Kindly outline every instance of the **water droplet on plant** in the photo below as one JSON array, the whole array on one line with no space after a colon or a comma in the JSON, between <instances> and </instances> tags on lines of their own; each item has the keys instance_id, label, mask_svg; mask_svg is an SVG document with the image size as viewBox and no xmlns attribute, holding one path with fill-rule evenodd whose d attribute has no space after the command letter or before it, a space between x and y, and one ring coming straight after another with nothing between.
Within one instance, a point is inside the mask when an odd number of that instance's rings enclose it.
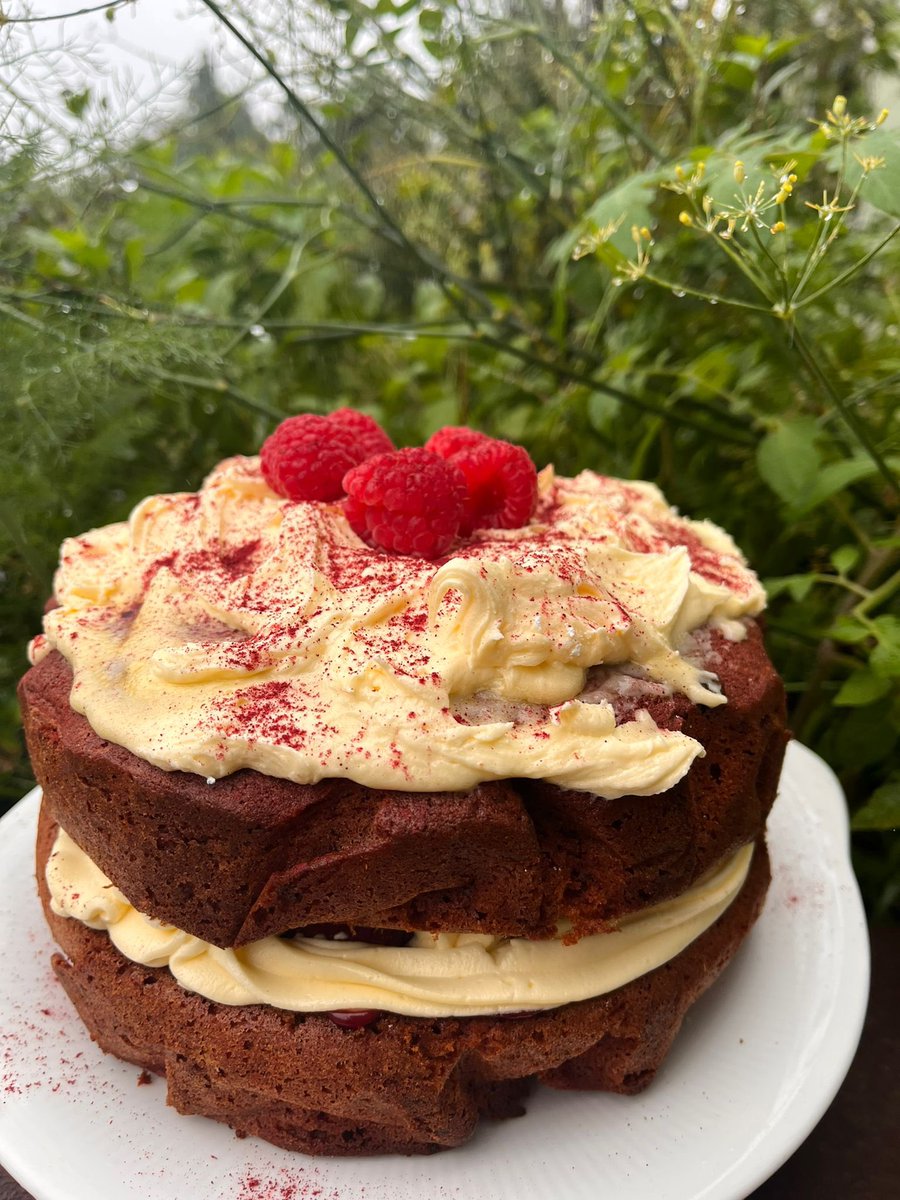
<instances>
[{"instance_id":1,"label":"water droplet on plant","mask_svg":"<svg viewBox=\"0 0 900 1200\"><path fill-rule=\"evenodd\" d=\"M715 297L711 297L709 300L710 305L714 305L713 306L717 305L719 301Z\"/></svg>"},{"instance_id":2,"label":"water droplet on plant","mask_svg":"<svg viewBox=\"0 0 900 1200\"><path fill-rule=\"evenodd\" d=\"M674 289L672 293L674 297L679 298L684 298L686 294L684 290L678 289Z\"/></svg>"},{"instance_id":3,"label":"water droplet on plant","mask_svg":"<svg viewBox=\"0 0 900 1200\"><path fill-rule=\"evenodd\" d=\"M549 65L554 62L554 58L553 53L545 49L542 53L542 59L543 63Z\"/></svg>"},{"instance_id":4,"label":"water droplet on plant","mask_svg":"<svg viewBox=\"0 0 900 1200\"><path fill-rule=\"evenodd\" d=\"M138 181L134 179L126 179L120 182L120 187L122 191L128 194L134 193L138 189L139 185Z\"/></svg>"},{"instance_id":5,"label":"water droplet on plant","mask_svg":"<svg viewBox=\"0 0 900 1200\"><path fill-rule=\"evenodd\" d=\"M216 412L216 408L214 404L208 402L203 405L203 412L208 415L212 415Z\"/></svg>"},{"instance_id":6,"label":"water droplet on plant","mask_svg":"<svg viewBox=\"0 0 900 1200\"><path fill-rule=\"evenodd\" d=\"M68 314L72 311L71 306L67 304L60 305L59 311L64 314Z\"/></svg>"},{"instance_id":7,"label":"water droplet on plant","mask_svg":"<svg viewBox=\"0 0 900 1200\"><path fill-rule=\"evenodd\" d=\"M534 168L534 174L538 176L543 176L546 172L546 166L542 163L537 163Z\"/></svg>"},{"instance_id":8,"label":"water droplet on plant","mask_svg":"<svg viewBox=\"0 0 900 1200\"><path fill-rule=\"evenodd\" d=\"M396 108L392 107L388 107L385 111L385 114L389 120L395 120L398 114Z\"/></svg>"},{"instance_id":9,"label":"water droplet on plant","mask_svg":"<svg viewBox=\"0 0 900 1200\"><path fill-rule=\"evenodd\" d=\"M634 105L635 101L633 96L627 96L624 102L626 106L630 107Z\"/></svg>"},{"instance_id":10,"label":"water droplet on plant","mask_svg":"<svg viewBox=\"0 0 900 1200\"><path fill-rule=\"evenodd\" d=\"M262 338L266 336L266 331L264 326L259 324L255 324L249 327L249 333L256 338Z\"/></svg>"},{"instance_id":11,"label":"water droplet on plant","mask_svg":"<svg viewBox=\"0 0 900 1200\"><path fill-rule=\"evenodd\" d=\"M504 159L507 155L507 149L501 145L496 147L496 153L498 159Z\"/></svg>"}]
</instances>

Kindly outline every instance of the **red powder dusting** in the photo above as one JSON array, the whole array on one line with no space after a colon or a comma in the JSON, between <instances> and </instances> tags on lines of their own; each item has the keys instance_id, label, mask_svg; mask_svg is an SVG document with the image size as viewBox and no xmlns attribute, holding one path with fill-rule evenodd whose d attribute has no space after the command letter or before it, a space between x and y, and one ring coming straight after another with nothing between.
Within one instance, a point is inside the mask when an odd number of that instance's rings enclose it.
<instances>
[{"instance_id":1,"label":"red powder dusting","mask_svg":"<svg viewBox=\"0 0 900 1200\"><path fill-rule=\"evenodd\" d=\"M659 520L654 523L658 536L646 538L629 525L627 538L633 549L647 553L661 553L676 546L682 546L687 549L693 570L711 582L740 594L745 594L750 588L750 577L743 569L736 558L719 554L703 542L698 535L684 523L676 520Z\"/></svg>"},{"instance_id":2,"label":"red powder dusting","mask_svg":"<svg viewBox=\"0 0 900 1200\"><path fill-rule=\"evenodd\" d=\"M60 986L48 964L45 976L41 984L42 1000L45 994L47 1002L35 1006L32 999L20 1006L15 1003L4 1014L4 1024L0 1032L0 1091L9 1097L24 1095L41 1088L58 1094L63 1088L80 1090L105 1086L97 1081L90 1063L84 1059L83 1051L72 1052L85 1035L80 1027L74 1032L64 1027L71 1015L55 1006L60 994Z\"/></svg>"},{"instance_id":3,"label":"red powder dusting","mask_svg":"<svg viewBox=\"0 0 900 1200\"><path fill-rule=\"evenodd\" d=\"M336 1190L323 1187L318 1168L290 1170L283 1168L266 1176L255 1171L244 1176L238 1183L239 1191L233 1200L342 1200L341 1194ZM352 1200L363 1200L365 1189L357 1189Z\"/></svg>"}]
</instances>

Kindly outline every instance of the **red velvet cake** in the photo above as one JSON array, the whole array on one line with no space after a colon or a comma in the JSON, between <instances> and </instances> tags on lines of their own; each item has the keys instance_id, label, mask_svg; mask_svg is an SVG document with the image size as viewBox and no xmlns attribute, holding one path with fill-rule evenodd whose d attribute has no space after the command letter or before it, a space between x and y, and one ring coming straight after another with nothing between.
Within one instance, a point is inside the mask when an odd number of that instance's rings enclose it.
<instances>
[{"instance_id":1,"label":"red velvet cake","mask_svg":"<svg viewBox=\"0 0 900 1200\"><path fill-rule=\"evenodd\" d=\"M220 463L198 493L150 497L124 522L65 542L53 600L20 689L29 749L44 795L38 843L39 889L60 953L54 967L91 1034L104 1049L167 1077L170 1104L308 1153L427 1152L465 1142L481 1115L515 1115L534 1079L553 1087L637 1092L651 1080L690 1006L728 962L760 911L769 877L763 834L786 743L783 691L766 655L756 621L764 594L730 538L715 526L678 517L654 487L584 472L572 480L535 472L524 450L466 430L443 430L423 449L396 451L369 418L347 413L287 420L256 457Z\"/></svg>"}]
</instances>

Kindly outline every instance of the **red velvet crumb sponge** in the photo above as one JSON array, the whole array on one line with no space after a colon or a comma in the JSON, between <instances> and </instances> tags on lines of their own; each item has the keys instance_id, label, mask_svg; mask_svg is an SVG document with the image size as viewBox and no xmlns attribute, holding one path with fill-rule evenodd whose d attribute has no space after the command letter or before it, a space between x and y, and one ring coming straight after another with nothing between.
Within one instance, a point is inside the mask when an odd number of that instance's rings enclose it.
<instances>
[{"instance_id":1,"label":"red velvet crumb sponge","mask_svg":"<svg viewBox=\"0 0 900 1200\"><path fill-rule=\"evenodd\" d=\"M436 559L450 548L460 527L467 496L466 481L460 468L423 448L407 448L374 457L347 472L342 482L347 494L344 510L351 527L364 540L387 551Z\"/></svg>"}]
</instances>

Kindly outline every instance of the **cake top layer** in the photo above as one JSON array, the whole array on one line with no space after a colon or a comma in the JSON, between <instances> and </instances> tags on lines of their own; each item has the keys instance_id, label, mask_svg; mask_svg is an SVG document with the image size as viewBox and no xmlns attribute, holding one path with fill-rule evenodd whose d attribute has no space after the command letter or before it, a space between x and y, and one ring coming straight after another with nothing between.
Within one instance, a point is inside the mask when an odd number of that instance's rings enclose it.
<instances>
[{"instance_id":1,"label":"cake top layer","mask_svg":"<svg viewBox=\"0 0 900 1200\"><path fill-rule=\"evenodd\" d=\"M540 472L538 505L531 523L519 529L478 530L443 559L430 560L373 550L352 531L338 503L285 501L268 488L256 458L230 458L216 467L199 492L149 497L127 521L65 541L55 583L57 607L48 613L34 655L58 648L73 668L72 708L84 714L96 732L162 769L192 771L213 780L243 767L305 783L341 776L375 788L416 791L462 790L490 778L533 777L611 797L664 791L680 780L702 748L692 737L660 729L642 709L619 726L607 690L585 689L591 667L622 665L624 683L681 691L698 704L724 704L713 677L692 658L691 632L712 623L733 639L744 635L741 619L761 612L765 594L731 539L714 525L680 518L651 484L616 481L587 471L571 480Z\"/></svg>"}]
</instances>

